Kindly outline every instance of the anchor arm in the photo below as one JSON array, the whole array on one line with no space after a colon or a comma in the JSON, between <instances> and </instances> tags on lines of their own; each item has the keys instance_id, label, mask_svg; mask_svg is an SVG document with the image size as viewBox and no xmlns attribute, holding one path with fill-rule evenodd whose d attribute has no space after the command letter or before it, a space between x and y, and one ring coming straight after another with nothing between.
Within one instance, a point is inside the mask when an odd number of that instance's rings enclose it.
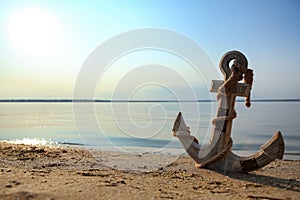
<instances>
[{"instance_id":1,"label":"anchor arm","mask_svg":"<svg viewBox=\"0 0 300 200\"><path fill-rule=\"evenodd\" d=\"M176 137L181 138L180 141L182 141L183 146L187 148L186 149L190 147L191 145L196 149L200 150L200 147L198 139L194 136L191 135L190 127L186 125L181 112L179 112L173 126L172 133L173 131L173 136Z\"/></svg>"},{"instance_id":2,"label":"anchor arm","mask_svg":"<svg viewBox=\"0 0 300 200\"><path fill-rule=\"evenodd\" d=\"M280 131L276 131L278 132L275 132L271 139L267 141L264 145L261 146L259 151L249 156L242 157L235 154L231 151L227 154L227 163L225 168L223 169L226 171L231 171L247 173L261 168L265 166L271 162L276 159L281 159L283 158L285 143L284 145L284 140L282 135Z\"/></svg>"}]
</instances>

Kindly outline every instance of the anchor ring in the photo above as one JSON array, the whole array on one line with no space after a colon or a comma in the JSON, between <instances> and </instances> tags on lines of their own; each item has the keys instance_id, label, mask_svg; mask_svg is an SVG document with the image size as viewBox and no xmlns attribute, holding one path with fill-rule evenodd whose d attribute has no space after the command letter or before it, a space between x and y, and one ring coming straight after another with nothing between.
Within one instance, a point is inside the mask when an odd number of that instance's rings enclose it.
<instances>
[{"instance_id":1,"label":"anchor ring","mask_svg":"<svg viewBox=\"0 0 300 200\"><path fill-rule=\"evenodd\" d=\"M248 62L246 57L245 56L245 55L238 51L234 50L232 51L230 51L224 54L221 59L220 62L219 66L221 71L225 77L225 81L226 80L230 77L231 73L231 70L229 65L230 61L234 60L234 59L238 61L240 65L239 68L239 69L245 73L247 69L248 65Z\"/></svg>"}]
</instances>

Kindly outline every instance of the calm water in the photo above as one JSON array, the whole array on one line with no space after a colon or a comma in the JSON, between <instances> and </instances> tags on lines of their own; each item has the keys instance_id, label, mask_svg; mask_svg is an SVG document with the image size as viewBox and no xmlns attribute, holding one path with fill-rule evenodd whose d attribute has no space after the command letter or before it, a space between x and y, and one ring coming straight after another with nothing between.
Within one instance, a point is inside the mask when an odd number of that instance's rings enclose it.
<instances>
[{"instance_id":1,"label":"calm water","mask_svg":"<svg viewBox=\"0 0 300 200\"><path fill-rule=\"evenodd\" d=\"M73 114L73 107L72 103L0 103L0 140L22 140L22 142L49 144L64 144L84 145L90 148L95 148L109 150L121 150L129 152L152 152L178 154L185 153L177 138L172 137L171 132L174 120L178 112L182 110L185 121L191 128L192 134L196 136L202 144L207 143L210 137L212 127L210 121L215 115L217 104L207 102L195 103L159 103L94 103L81 103L82 108L78 109ZM280 130L284 136L287 154L300 154L300 137L299 133L300 127L299 119L300 107L300 102L254 102L250 109L244 107L243 103L239 102L235 104L238 117L234 121L232 132L232 137L234 142L233 149L237 154L249 154L258 150L260 146L266 142L272 136L275 131ZM285 158L296 159L300 159L299 155L285 155ZM86 109L86 105L94 107L93 111Z\"/></svg>"}]
</instances>

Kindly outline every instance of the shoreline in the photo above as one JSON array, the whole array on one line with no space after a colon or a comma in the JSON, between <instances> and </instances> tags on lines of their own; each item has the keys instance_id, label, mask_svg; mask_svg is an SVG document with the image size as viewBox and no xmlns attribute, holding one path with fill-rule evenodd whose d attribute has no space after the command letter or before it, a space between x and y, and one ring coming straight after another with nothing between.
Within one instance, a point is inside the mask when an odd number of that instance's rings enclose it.
<instances>
[{"instance_id":1,"label":"shoreline","mask_svg":"<svg viewBox=\"0 0 300 200\"><path fill-rule=\"evenodd\" d=\"M136 147L128 146L130 147L122 146L121 148L115 147L111 148L111 146L103 146L101 149L98 144L97 146L91 145L89 146L82 143L66 142L60 142L52 140L48 140L35 138L34 139L26 138L21 139L5 140L0 140L0 142L15 144L20 144L40 146L48 147L61 148L66 148L83 149L89 151L102 152L113 153L138 154L154 154L166 156L188 156L188 154L184 151L182 146L179 141L180 147L169 148L169 150L159 151L156 150L156 147L148 147L148 149L144 149L144 148L140 146ZM283 157L283 161L284 160L300 161L300 152L292 150L288 151L285 150ZM254 149L250 149L246 150L232 147L232 151L238 155L245 156L249 156L256 153L260 146L258 146Z\"/></svg>"},{"instance_id":2,"label":"shoreline","mask_svg":"<svg viewBox=\"0 0 300 200\"><path fill-rule=\"evenodd\" d=\"M27 145L0 142L0 199L69 199L189 199L300 199L300 161L276 160L263 168L248 174L230 173L219 173L211 170L195 168L192 160L187 156L173 156L149 154L128 154L102 151L97 154L87 150L78 148L68 148Z\"/></svg>"}]
</instances>

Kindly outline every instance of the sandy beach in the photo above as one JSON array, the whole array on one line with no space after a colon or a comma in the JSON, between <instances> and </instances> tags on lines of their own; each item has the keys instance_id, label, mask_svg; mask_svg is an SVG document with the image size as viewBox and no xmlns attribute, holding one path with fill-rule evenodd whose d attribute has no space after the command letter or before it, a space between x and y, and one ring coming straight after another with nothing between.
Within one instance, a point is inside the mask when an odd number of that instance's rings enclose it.
<instances>
[{"instance_id":1,"label":"sandy beach","mask_svg":"<svg viewBox=\"0 0 300 200\"><path fill-rule=\"evenodd\" d=\"M109 166L103 158L126 159L138 158L142 164L143 160L155 159L168 160L168 156L160 155L143 154L131 155L108 152L101 152L102 159L97 158L89 151L82 149L23 145L0 142L0 199L4 200L13 199L91 199L273 199L300 199L300 161L287 161L277 160L261 169L249 174L229 173L223 173L202 169L195 168L192 160L186 156L179 157L168 165L157 166L157 169L142 170L119 169L117 164L113 167ZM147 169L147 164L143 167Z\"/></svg>"}]
</instances>

